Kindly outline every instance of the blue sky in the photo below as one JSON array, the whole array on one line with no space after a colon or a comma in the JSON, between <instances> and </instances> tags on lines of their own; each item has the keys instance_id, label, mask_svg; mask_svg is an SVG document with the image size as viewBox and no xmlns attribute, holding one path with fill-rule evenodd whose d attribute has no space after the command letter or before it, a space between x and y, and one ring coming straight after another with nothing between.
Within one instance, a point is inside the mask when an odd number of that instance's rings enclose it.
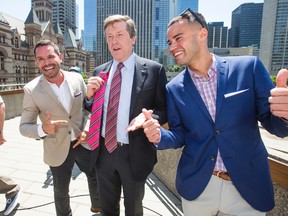
<instances>
[{"instance_id":1,"label":"blue sky","mask_svg":"<svg viewBox=\"0 0 288 216\"><path fill-rule=\"evenodd\" d=\"M230 27L231 25L231 12L243 3L248 3L252 2L257 3L263 3L265 0L199 0L199 12L203 14L207 22L211 22L224 21L224 25ZM20 19L24 21L27 17L31 7L31 0L0 0L0 11ZM84 0L75 0L79 5L79 13L83 15L83 4ZM80 29L84 29L84 20L83 16L79 21Z\"/></svg>"}]
</instances>

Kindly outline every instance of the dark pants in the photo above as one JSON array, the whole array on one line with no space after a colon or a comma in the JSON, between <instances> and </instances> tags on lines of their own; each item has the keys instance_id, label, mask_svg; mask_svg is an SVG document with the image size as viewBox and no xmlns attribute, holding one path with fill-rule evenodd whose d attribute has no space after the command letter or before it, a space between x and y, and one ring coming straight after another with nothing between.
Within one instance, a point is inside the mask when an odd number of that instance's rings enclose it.
<instances>
[{"instance_id":1,"label":"dark pants","mask_svg":"<svg viewBox=\"0 0 288 216\"><path fill-rule=\"evenodd\" d=\"M57 167L50 167L51 173L52 171L54 190L54 196L56 211L56 215L59 216L72 216L72 211L70 206L69 187L71 177L76 155L76 150L72 148L73 143L71 143L71 146L67 157L63 164Z\"/></svg>"},{"instance_id":2,"label":"dark pants","mask_svg":"<svg viewBox=\"0 0 288 216\"><path fill-rule=\"evenodd\" d=\"M99 194L98 183L96 175L96 170L94 169L89 173L90 157L90 151L81 146L81 145L74 149L72 147L75 143L75 141L72 143L67 157L63 164L57 167L50 167L51 173L52 171L54 190L54 196L56 211L56 216L72 216L72 211L70 205L69 188L72 172L74 166L74 162L76 162L80 170L85 173L87 177L88 185L92 207L100 207Z\"/></svg>"},{"instance_id":3,"label":"dark pants","mask_svg":"<svg viewBox=\"0 0 288 216\"><path fill-rule=\"evenodd\" d=\"M121 187L122 185L124 197L125 216L143 216L143 208L142 201L144 197L145 180L143 181L139 181L135 180L131 167L130 162L129 150L129 146L118 147L111 155L107 150L103 143L103 139L101 139L99 157L97 161L96 166L99 184L99 189L101 198L102 216L119 216L120 212L120 205Z\"/></svg>"},{"instance_id":4,"label":"dark pants","mask_svg":"<svg viewBox=\"0 0 288 216\"><path fill-rule=\"evenodd\" d=\"M100 198L98 184L95 165L92 170L90 170L89 172L91 151L79 145L76 149L77 150L76 157L76 163L81 171L85 173L87 178L88 183L89 195L90 193L91 206L95 208L101 206L100 203Z\"/></svg>"}]
</instances>

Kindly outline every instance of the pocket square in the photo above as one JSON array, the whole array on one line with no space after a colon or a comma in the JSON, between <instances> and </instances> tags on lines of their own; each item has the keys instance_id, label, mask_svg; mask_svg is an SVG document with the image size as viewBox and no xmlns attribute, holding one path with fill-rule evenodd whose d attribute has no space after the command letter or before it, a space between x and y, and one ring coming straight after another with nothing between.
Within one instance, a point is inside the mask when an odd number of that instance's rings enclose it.
<instances>
[{"instance_id":1,"label":"pocket square","mask_svg":"<svg viewBox=\"0 0 288 216\"><path fill-rule=\"evenodd\" d=\"M246 89L238 91L225 94L224 95L225 99L226 98L240 94L249 90L250 89Z\"/></svg>"},{"instance_id":2,"label":"pocket square","mask_svg":"<svg viewBox=\"0 0 288 216\"><path fill-rule=\"evenodd\" d=\"M82 93L83 92L78 92L74 94L74 97L77 97L81 95Z\"/></svg>"}]
</instances>

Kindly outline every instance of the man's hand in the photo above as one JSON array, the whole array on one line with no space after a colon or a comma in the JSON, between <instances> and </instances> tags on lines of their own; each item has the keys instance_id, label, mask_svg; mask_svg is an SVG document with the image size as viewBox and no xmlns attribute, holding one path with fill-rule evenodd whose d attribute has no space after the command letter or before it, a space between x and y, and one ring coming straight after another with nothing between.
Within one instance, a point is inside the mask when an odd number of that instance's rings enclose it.
<instances>
[{"instance_id":1,"label":"man's hand","mask_svg":"<svg viewBox=\"0 0 288 216\"><path fill-rule=\"evenodd\" d=\"M144 132L149 141L155 143L159 143L161 138L160 131L160 127L161 127L158 121L158 120L152 118L151 115L152 113L146 110L147 109L142 109L142 114L145 116L146 120L144 124L143 123Z\"/></svg>"},{"instance_id":2,"label":"man's hand","mask_svg":"<svg viewBox=\"0 0 288 216\"><path fill-rule=\"evenodd\" d=\"M83 144L87 142L87 136L88 132L86 131L82 131L81 133L77 138L78 142L73 145L73 148L76 148L78 145Z\"/></svg>"},{"instance_id":3,"label":"man's hand","mask_svg":"<svg viewBox=\"0 0 288 216\"><path fill-rule=\"evenodd\" d=\"M146 120L150 119L153 112L152 110L147 111L148 110L144 109L143 108L142 113L141 113L131 121L126 130L129 132L132 131L134 131L142 127ZM147 114L146 112L146 116L144 115L143 110L144 110L148 112Z\"/></svg>"},{"instance_id":4,"label":"man's hand","mask_svg":"<svg viewBox=\"0 0 288 216\"><path fill-rule=\"evenodd\" d=\"M288 73L288 69L281 69L278 73L276 79L276 88L273 88L270 93L271 93L271 96L269 97L270 109L272 114L276 116L284 118L288 120L288 89L286 83L287 83Z\"/></svg>"},{"instance_id":5,"label":"man's hand","mask_svg":"<svg viewBox=\"0 0 288 216\"><path fill-rule=\"evenodd\" d=\"M89 100L91 100L95 93L96 92L100 89L101 85L105 82L104 81L101 77L97 76L93 77L91 77L88 79L87 86L86 98Z\"/></svg>"},{"instance_id":6,"label":"man's hand","mask_svg":"<svg viewBox=\"0 0 288 216\"><path fill-rule=\"evenodd\" d=\"M69 123L65 120L59 120L51 121L51 116L50 112L47 111L46 113L45 120L43 123L42 127L43 131L47 134L55 134L57 132L59 125L66 125Z\"/></svg>"}]
</instances>

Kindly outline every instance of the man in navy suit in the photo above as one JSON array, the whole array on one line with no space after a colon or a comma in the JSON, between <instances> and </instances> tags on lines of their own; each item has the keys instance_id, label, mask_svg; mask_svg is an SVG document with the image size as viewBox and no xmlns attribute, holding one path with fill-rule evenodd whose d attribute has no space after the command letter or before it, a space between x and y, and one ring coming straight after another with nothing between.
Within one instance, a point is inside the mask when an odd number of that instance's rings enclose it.
<instances>
[{"instance_id":1,"label":"man in navy suit","mask_svg":"<svg viewBox=\"0 0 288 216\"><path fill-rule=\"evenodd\" d=\"M143 210L142 202L144 195L145 180L152 171L154 166L157 161L156 154L156 150L153 144L149 142L142 129L130 132L126 131L130 121L130 128L141 120L145 119L143 114L138 115L144 106L154 110L154 118L159 120L161 124L165 123L167 118L167 112L165 96L166 74L163 66L156 62L142 58L132 51L136 40L136 30L134 22L129 16L113 15L106 18L104 22L104 29L109 51L113 58L113 60L101 65L94 70L94 76L88 80L86 108L91 110L91 99L105 80L99 77L100 72L109 73L109 75L104 96L104 104L101 125L101 132L100 147L92 152L92 156L96 162L96 166L99 183L99 187L101 199L102 214L106 216L118 216L121 191L123 188L125 212L125 216L143 216ZM118 63L123 63L124 67L121 70L122 78L120 92L119 106L117 110L117 145L116 150L110 152L108 147L105 146L112 132L107 133L108 118L115 115L109 115L108 111L111 91L112 87L112 77L116 72Z\"/></svg>"},{"instance_id":2,"label":"man in navy suit","mask_svg":"<svg viewBox=\"0 0 288 216\"><path fill-rule=\"evenodd\" d=\"M147 119L143 126L149 141L154 142L158 149L179 148L184 147L178 166L176 180L176 188L182 198L182 203L185 216L236 215L262 215L274 208L274 200L273 187L269 170L268 155L259 132L258 121L270 133L280 137L288 136L288 90L286 86L275 88L268 73L259 59L253 56L231 57L220 57L210 53L207 44L208 32L204 16L188 9L179 16L172 19L168 25L168 44L170 53L179 65L187 65L186 69L167 84L166 89L169 130L162 129L157 121L150 117L150 113L146 109L142 109ZM286 81L287 70L283 70L283 76L278 83Z\"/></svg>"}]
</instances>

